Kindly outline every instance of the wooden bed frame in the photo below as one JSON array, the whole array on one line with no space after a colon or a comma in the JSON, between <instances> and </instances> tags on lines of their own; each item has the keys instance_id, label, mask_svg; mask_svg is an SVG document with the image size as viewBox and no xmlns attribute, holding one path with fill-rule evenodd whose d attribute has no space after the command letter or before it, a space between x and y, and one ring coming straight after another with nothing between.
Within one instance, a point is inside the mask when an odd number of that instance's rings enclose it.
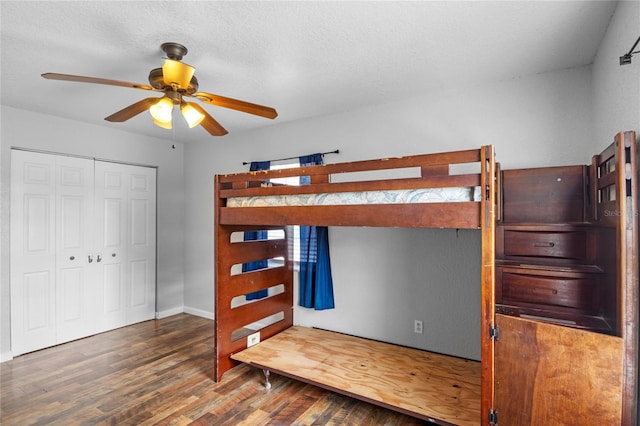
<instances>
[{"instance_id":1,"label":"wooden bed frame","mask_svg":"<svg viewBox=\"0 0 640 426\"><path fill-rule=\"evenodd\" d=\"M534 196L521 200L501 191L507 187L506 175L499 171L491 145L471 150L289 169L215 176L216 380L240 361L264 369L268 377L269 370L443 425L490 425L501 424L606 424L637 425L638 406L638 209L636 141L635 132L620 132L612 144L581 169L577 183L570 190L581 202L557 194L538 178L545 175L566 188L567 180L555 177L552 168L521 170L508 175ZM321 330L293 327L293 296L292 225L453 228L479 229L482 235L481 260L481 362L449 357ZM430 188L444 187L480 187L481 201L400 204L263 207L229 207L226 202L233 197L246 197ZM508 286L544 281L545 285L565 286L571 273L581 278L593 273L599 293L575 292L576 297L606 295L602 312L577 312L547 291L542 300L536 284L517 296L531 294L533 299L502 299L502 270L512 273ZM420 177L331 183L331 176L349 173L418 168ZM544 234L566 239L573 235L588 235L589 248L581 250L591 265L565 254L549 256L544 250L571 250L576 244L539 245L539 236ZM496 262L496 232L507 230L530 237L517 239L518 248L535 249L520 260L505 249L506 236L500 234L498 250L501 256ZM283 239L243 242L244 231L281 230ZM280 266L242 273L239 265L257 260L283 258ZM311 184L298 187L264 184L270 179L309 175ZM553 196L553 221L544 209L533 223L530 212ZM452 174L455 164L479 163L480 173ZM270 296L248 304L240 302L246 294L269 288ZM398 351L391 363L378 361L372 354L389 354ZM577 166L566 166L560 173L574 173ZM513 281L520 273L522 281Z\"/></svg>"},{"instance_id":2,"label":"wooden bed frame","mask_svg":"<svg viewBox=\"0 0 640 426\"><path fill-rule=\"evenodd\" d=\"M442 424L457 424L461 419L455 415L461 405L469 404L480 419L480 413L488 411L493 399L493 347L489 333L494 321L494 265L495 247L496 165L492 146L484 146L478 149L277 170L221 175L215 177L216 350L216 379L220 380L224 372L238 363L231 357L247 348L258 331L251 325L277 314L278 320L265 326L259 325L259 340L265 340L293 326L293 266L290 254L291 225L480 229L482 234L481 273L480 279L482 327L487 331L481 340L481 360L468 380L474 384L469 392L459 392L460 397L452 398L446 411L455 413L450 421L437 414L442 407L426 412L409 407L393 398L390 402L369 397L366 392L341 389L316 378L305 378L310 382ZM480 187L480 201L465 201L432 203L267 207L227 207L227 199L234 197L395 190L450 187ZM418 177L355 181L331 183L331 175L365 172L404 170L409 168L420 170ZM270 230L284 230L285 239L244 242L239 236L245 231ZM238 274L238 266L255 260L284 258L282 266ZM268 180L292 176L310 176L310 185L300 186L263 185ZM249 293L276 287L280 288L272 296L247 304L234 305L234 301ZM448 375L447 370L461 382L465 381L456 369L456 359L451 356L451 362L439 362L437 375ZM476 163L474 173L454 174L454 165ZM304 375L289 371L289 375L305 380ZM402 376L396 379L397 386L404 386ZM287 369L273 368L286 375ZM458 386L455 382L449 381L446 386ZM404 399L416 398L408 392Z\"/></svg>"}]
</instances>

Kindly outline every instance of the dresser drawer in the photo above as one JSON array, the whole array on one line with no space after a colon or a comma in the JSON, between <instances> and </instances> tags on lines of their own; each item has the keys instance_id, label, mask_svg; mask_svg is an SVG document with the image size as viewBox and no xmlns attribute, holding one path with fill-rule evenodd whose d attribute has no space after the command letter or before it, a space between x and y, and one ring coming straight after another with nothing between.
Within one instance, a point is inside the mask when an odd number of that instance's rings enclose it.
<instances>
[{"instance_id":1,"label":"dresser drawer","mask_svg":"<svg viewBox=\"0 0 640 426\"><path fill-rule=\"evenodd\" d=\"M563 259L572 259L579 260L587 257L587 236L585 231L552 232L548 231L510 230L504 230L504 256L539 257Z\"/></svg>"},{"instance_id":2,"label":"dresser drawer","mask_svg":"<svg viewBox=\"0 0 640 426\"><path fill-rule=\"evenodd\" d=\"M597 280L596 275L586 274L579 276L532 275L520 272L510 272L506 270L500 270L498 280L500 299L500 303L516 305L522 303L570 308L590 314L597 314L599 307L599 298Z\"/></svg>"}]
</instances>

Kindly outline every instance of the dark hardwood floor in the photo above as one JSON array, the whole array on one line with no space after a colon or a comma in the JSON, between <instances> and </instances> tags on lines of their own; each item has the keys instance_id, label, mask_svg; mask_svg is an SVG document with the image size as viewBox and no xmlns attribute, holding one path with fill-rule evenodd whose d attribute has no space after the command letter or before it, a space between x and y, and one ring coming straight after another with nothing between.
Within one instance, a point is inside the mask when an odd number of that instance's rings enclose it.
<instances>
[{"instance_id":1,"label":"dark hardwood floor","mask_svg":"<svg viewBox=\"0 0 640 426\"><path fill-rule=\"evenodd\" d=\"M272 389L265 391L262 372L242 364L225 374L221 383L214 383L213 365L214 361L214 321L186 314L181 314L159 320L149 321L17 357L0 365L0 422L3 426L16 425L245 425L416 425L422 423L417 419L327 391L317 387L271 374Z\"/></svg>"}]
</instances>

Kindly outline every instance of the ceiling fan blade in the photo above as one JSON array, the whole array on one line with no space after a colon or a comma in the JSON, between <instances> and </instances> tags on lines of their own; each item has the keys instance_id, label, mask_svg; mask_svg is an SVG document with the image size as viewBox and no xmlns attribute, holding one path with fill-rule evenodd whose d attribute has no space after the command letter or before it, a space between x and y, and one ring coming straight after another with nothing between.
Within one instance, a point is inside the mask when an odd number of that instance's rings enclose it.
<instances>
[{"instance_id":1,"label":"ceiling fan blade","mask_svg":"<svg viewBox=\"0 0 640 426\"><path fill-rule=\"evenodd\" d=\"M204 118L200 124L203 128L213 136L221 136L225 135L229 132L224 128L210 115L199 105L195 103L188 103L192 106L197 110L204 115Z\"/></svg>"},{"instance_id":2,"label":"ceiling fan blade","mask_svg":"<svg viewBox=\"0 0 640 426\"><path fill-rule=\"evenodd\" d=\"M277 117L277 111L273 108L243 101L203 92L197 92L190 96L193 96L205 103L223 107L240 111L251 114L273 119Z\"/></svg>"},{"instance_id":3,"label":"ceiling fan blade","mask_svg":"<svg viewBox=\"0 0 640 426\"><path fill-rule=\"evenodd\" d=\"M152 86L148 85L107 79L102 78L81 76L55 73L44 73L41 77L48 79L66 81L89 83L109 85L148 90L155 90Z\"/></svg>"},{"instance_id":4,"label":"ceiling fan blade","mask_svg":"<svg viewBox=\"0 0 640 426\"><path fill-rule=\"evenodd\" d=\"M160 98L151 97L153 98L147 98L137 102L105 118L106 121L115 122L123 122L139 114L144 111L148 110L151 106L158 102Z\"/></svg>"}]
</instances>

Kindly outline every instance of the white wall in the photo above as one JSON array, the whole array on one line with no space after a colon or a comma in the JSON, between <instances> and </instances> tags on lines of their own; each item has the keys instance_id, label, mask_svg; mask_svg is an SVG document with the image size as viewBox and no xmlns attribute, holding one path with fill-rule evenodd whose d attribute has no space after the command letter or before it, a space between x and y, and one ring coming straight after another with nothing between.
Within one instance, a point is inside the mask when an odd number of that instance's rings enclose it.
<instances>
[{"instance_id":1,"label":"white wall","mask_svg":"<svg viewBox=\"0 0 640 426\"><path fill-rule=\"evenodd\" d=\"M10 352L10 272L9 227L10 209L10 147L17 147L133 163L158 167L157 178L157 312L182 311L184 279L183 261L184 241L184 176L183 172L184 156L183 145L176 142L176 149L171 148L171 142L133 134L122 131L57 118L2 106L1 150L1 179L2 195L0 200L2 216L0 270L1 287L0 314L0 352L5 359Z\"/></svg>"},{"instance_id":2,"label":"white wall","mask_svg":"<svg viewBox=\"0 0 640 426\"><path fill-rule=\"evenodd\" d=\"M273 126L261 131L226 136L209 144L187 145L185 149L186 218L185 273L185 305L203 311L213 312L213 174L247 170L242 161L271 159L340 149L341 155L326 156L327 163L472 148L491 143L496 147L497 157L505 168L588 163L591 156L591 67L583 67L492 84L430 93L407 100L350 112ZM479 286L480 238L477 231L384 229L336 228L329 230L337 309L317 312L296 309L295 323L342 331L401 344L472 358L479 359L479 341L480 295ZM419 336L413 333L413 319L425 321L425 333Z\"/></svg>"},{"instance_id":3,"label":"white wall","mask_svg":"<svg viewBox=\"0 0 640 426\"><path fill-rule=\"evenodd\" d=\"M640 139L640 54L634 55L630 65L619 66L619 57L628 52L640 34L640 1L624 1L619 3L598 51L593 67L593 80L594 130L593 140L594 146L600 148L610 143L616 133L620 131L635 130ZM640 50L640 45L635 49Z\"/></svg>"}]
</instances>

